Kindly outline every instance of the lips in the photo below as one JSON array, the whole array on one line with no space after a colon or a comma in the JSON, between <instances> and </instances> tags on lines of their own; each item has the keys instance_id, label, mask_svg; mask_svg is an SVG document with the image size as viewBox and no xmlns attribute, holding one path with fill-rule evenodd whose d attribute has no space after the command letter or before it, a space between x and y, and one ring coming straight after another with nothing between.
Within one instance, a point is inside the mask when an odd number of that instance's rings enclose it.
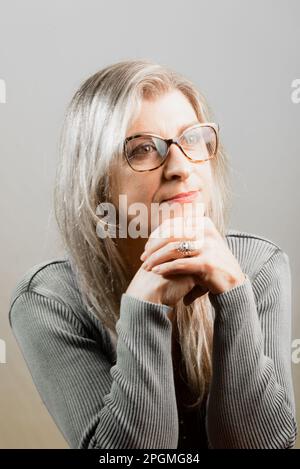
<instances>
[{"instance_id":1,"label":"lips","mask_svg":"<svg viewBox=\"0 0 300 469\"><path fill-rule=\"evenodd\" d=\"M192 200L198 196L199 192L199 190L195 190L197 191L192 191L179 193L169 198L163 200L162 202L182 201L188 201Z\"/></svg>"}]
</instances>

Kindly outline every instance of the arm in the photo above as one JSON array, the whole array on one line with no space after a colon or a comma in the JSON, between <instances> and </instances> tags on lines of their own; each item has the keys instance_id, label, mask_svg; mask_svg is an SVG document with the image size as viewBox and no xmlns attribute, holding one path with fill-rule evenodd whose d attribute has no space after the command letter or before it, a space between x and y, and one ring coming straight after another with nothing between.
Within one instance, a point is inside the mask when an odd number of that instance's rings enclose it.
<instances>
[{"instance_id":1,"label":"arm","mask_svg":"<svg viewBox=\"0 0 300 469\"><path fill-rule=\"evenodd\" d=\"M247 275L245 283L219 295L208 295L216 311L214 330L213 361L213 376L207 408L207 419L206 424L210 445L214 448L292 448L295 444L297 429L291 369L291 281L288 256L278 248L272 255L259 272L252 285Z\"/></svg>"},{"instance_id":2,"label":"arm","mask_svg":"<svg viewBox=\"0 0 300 469\"><path fill-rule=\"evenodd\" d=\"M122 295L119 319L116 326L118 334L116 365L112 365L105 352L105 345L91 339L82 325L69 307L48 297L43 296L33 291L28 291L20 295L14 303L11 310L11 326L36 386L49 412L72 448L176 448L178 437L178 419L172 367L171 346L172 325L166 314L171 309L167 306L142 301L125 294Z\"/></svg>"}]
</instances>

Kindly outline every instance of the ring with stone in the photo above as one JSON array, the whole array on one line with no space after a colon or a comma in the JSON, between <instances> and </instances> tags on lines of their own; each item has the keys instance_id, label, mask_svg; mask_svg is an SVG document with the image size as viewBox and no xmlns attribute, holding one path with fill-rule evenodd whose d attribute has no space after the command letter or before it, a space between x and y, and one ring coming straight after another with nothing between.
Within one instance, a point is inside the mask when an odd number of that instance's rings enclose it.
<instances>
[{"instance_id":1,"label":"ring with stone","mask_svg":"<svg viewBox=\"0 0 300 469\"><path fill-rule=\"evenodd\" d=\"M191 255L197 250L193 243L190 241L181 241L178 246L177 251L181 253L183 257L185 256L189 256Z\"/></svg>"}]
</instances>

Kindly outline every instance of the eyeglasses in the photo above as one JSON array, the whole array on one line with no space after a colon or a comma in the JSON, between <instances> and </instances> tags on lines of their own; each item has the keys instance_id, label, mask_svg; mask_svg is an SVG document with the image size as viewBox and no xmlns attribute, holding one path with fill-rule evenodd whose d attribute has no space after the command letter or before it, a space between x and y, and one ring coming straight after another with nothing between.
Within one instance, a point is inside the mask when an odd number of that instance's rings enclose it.
<instances>
[{"instance_id":1,"label":"eyeglasses","mask_svg":"<svg viewBox=\"0 0 300 469\"><path fill-rule=\"evenodd\" d=\"M174 143L180 148L183 153L191 162L196 163L204 162L213 158L217 153L219 142L219 135L220 125L213 123L199 123L185 130L178 138L170 139L166 139L154 134L143 133L136 134L126 138L124 142L124 153L129 166L135 171L141 172L144 171L151 171L163 165L167 158L171 144Z\"/></svg>"}]
</instances>

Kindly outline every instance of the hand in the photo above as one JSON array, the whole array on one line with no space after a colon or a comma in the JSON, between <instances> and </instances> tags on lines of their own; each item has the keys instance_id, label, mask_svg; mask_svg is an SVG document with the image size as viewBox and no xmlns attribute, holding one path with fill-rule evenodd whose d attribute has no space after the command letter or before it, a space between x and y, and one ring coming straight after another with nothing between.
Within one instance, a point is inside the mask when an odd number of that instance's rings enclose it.
<instances>
[{"instance_id":1,"label":"hand","mask_svg":"<svg viewBox=\"0 0 300 469\"><path fill-rule=\"evenodd\" d=\"M180 232L180 228L176 224L184 225L183 217L179 217L165 220L157 229L152 232L146 245L145 250L140 259L146 262L141 266L146 270L154 272L161 275L186 274L192 275L196 277L196 284L202 288L201 294L205 291L209 291L213 294L219 294L227 291L245 282L246 277L242 271L238 262L228 247L225 240L222 237L209 217L204 216L200 219L192 219L191 229L194 234L188 237L168 237L157 237L158 231L168 229L168 233ZM190 240L199 241L197 237L197 225L199 228L199 223L203 223L203 239L201 239L200 246L192 257L182 257L181 253L177 251L179 243L184 240Z\"/></svg>"},{"instance_id":2,"label":"hand","mask_svg":"<svg viewBox=\"0 0 300 469\"><path fill-rule=\"evenodd\" d=\"M170 276L162 276L150 271L149 272L140 267L133 278L125 293L142 300L144 300L159 304L164 304L173 307L182 298L189 294L189 292L197 290L199 297L201 287L197 286L195 277L190 274L181 274Z\"/></svg>"}]
</instances>

